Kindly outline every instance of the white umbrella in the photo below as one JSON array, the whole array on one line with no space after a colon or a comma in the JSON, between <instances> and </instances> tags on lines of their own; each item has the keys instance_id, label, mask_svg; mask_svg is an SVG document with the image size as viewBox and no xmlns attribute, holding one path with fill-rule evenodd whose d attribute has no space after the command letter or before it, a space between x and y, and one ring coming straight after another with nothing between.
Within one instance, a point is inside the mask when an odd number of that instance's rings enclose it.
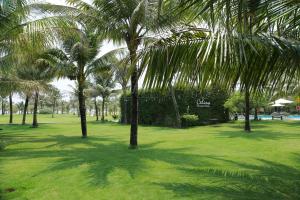
<instances>
[{"instance_id":1,"label":"white umbrella","mask_svg":"<svg viewBox=\"0 0 300 200\"><path fill-rule=\"evenodd\" d=\"M271 106L273 107L284 107L284 105L279 103L276 103Z\"/></svg>"},{"instance_id":2,"label":"white umbrella","mask_svg":"<svg viewBox=\"0 0 300 200\"><path fill-rule=\"evenodd\" d=\"M276 99L275 104L290 104L294 102L292 101L281 98L277 100Z\"/></svg>"}]
</instances>

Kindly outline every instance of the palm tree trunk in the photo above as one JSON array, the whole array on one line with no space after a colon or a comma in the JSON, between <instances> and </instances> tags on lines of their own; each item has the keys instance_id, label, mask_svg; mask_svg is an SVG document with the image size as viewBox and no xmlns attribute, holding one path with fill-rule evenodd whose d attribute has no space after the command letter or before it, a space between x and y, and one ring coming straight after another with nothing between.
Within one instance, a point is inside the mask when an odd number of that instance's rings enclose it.
<instances>
[{"instance_id":1,"label":"palm tree trunk","mask_svg":"<svg viewBox=\"0 0 300 200\"><path fill-rule=\"evenodd\" d=\"M2 111L2 115L6 114L5 113L5 107L4 98L2 98L2 109L1 107Z\"/></svg>"},{"instance_id":2,"label":"palm tree trunk","mask_svg":"<svg viewBox=\"0 0 300 200\"><path fill-rule=\"evenodd\" d=\"M13 122L13 106L12 97L12 93L10 93L9 96L9 104L10 114L9 123L12 124Z\"/></svg>"},{"instance_id":3,"label":"palm tree trunk","mask_svg":"<svg viewBox=\"0 0 300 200\"><path fill-rule=\"evenodd\" d=\"M254 119L254 120L258 121L258 108L255 108Z\"/></svg>"},{"instance_id":4,"label":"palm tree trunk","mask_svg":"<svg viewBox=\"0 0 300 200\"><path fill-rule=\"evenodd\" d=\"M138 75L136 65L131 76L131 95L132 101L131 120L131 127L130 144L130 148L134 148L133 149L137 148L138 144L137 138L138 132L138 77L137 77Z\"/></svg>"},{"instance_id":5,"label":"palm tree trunk","mask_svg":"<svg viewBox=\"0 0 300 200\"><path fill-rule=\"evenodd\" d=\"M27 94L25 100L24 108L23 112L22 125L25 125L26 123L26 118L28 106L29 101L29 97Z\"/></svg>"},{"instance_id":6,"label":"palm tree trunk","mask_svg":"<svg viewBox=\"0 0 300 200\"><path fill-rule=\"evenodd\" d=\"M38 91L36 91L35 94L34 105L33 116L33 120L32 127L34 128L38 127L37 116L38 103L39 95Z\"/></svg>"},{"instance_id":7,"label":"palm tree trunk","mask_svg":"<svg viewBox=\"0 0 300 200\"><path fill-rule=\"evenodd\" d=\"M127 45L130 53L131 66L133 71L132 70L131 79L131 120L130 139L130 144L129 148L134 149L138 148L138 141L137 136L138 138L138 76L137 61L137 57L136 52L138 45L138 41L137 39L131 38L132 39L127 41Z\"/></svg>"},{"instance_id":8,"label":"palm tree trunk","mask_svg":"<svg viewBox=\"0 0 300 200\"><path fill-rule=\"evenodd\" d=\"M124 101L123 99L124 109L123 114L124 112L124 119L123 117L124 122L123 123L127 124L128 123L127 116L127 108L126 93L126 88L123 88L123 93Z\"/></svg>"},{"instance_id":9,"label":"palm tree trunk","mask_svg":"<svg viewBox=\"0 0 300 200\"><path fill-rule=\"evenodd\" d=\"M250 88L246 87L245 96L245 125L244 130L248 132L252 131L251 130L250 123L250 94L249 89Z\"/></svg>"},{"instance_id":10,"label":"palm tree trunk","mask_svg":"<svg viewBox=\"0 0 300 200\"><path fill-rule=\"evenodd\" d=\"M54 118L55 109L56 105L56 102L54 100L52 107L52 118Z\"/></svg>"},{"instance_id":11,"label":"palm tree trunk","mask_svg":"<svg viewBox=\"0 0 300 200\"><path fill-rule=\"evenodd\" d=\"M105 103L105 116L108 116L108 105L109 104Z\"/></svg>"},{"instance_id":12,"label":"palm tree trunk","mask_svg":"<svg viewBox=\"0 0 300 200\"><path fill-rule=\"evenodd\" d=\"M97 102L96 97L94 100L95 110L96 117L96 121L99 121L99 116Z\"/></svg>"},{"instance_id":13,"label":"palm tree trunk","mask_svg":"<svg viewBox=\"0 0 300 200\"><path fill-rule=\"evenodd\" d=\"M61 109L61 114L64 114L64 106L62 102Z\"/></svg>"},{"instance_id":14,"label":"palm tree trunk","mask_svg":"<svg viewBox=\"0 0 300 200\"><path fill-rule=\"evenodd\" d=\"M175 91L171 84L170 85L169 87L171 95L174 108L174 109L176 116L176 126L177 128L181 128L181 117L180 115L178 106L175 94Z\"/></svg>"},{"instance_id":15,"label":"palm tree trunk","mask_svg":"<svg viewBox=\"0 0 300 200\"><path fill-rule=\"evenodd\" d=\"M80 113L81 125L82 137L85 138L87 137L87 131L86 118L86 114L85 99L83 91L84 89L84 82L80 81L78 81L78 92L79 108Z\"/></svg>"},{"instance_id":16,"label":"palm tree trunk","mask_svg":"<svg viewBox=\"0 0 300 200\"><path fill-rule=\"evenodd\" d=\"M105 113L104 114L105 110L105 99L103 96L102 101L102 110L101 121L104 121L104 117Z\"/></svg>"}]
</instances>

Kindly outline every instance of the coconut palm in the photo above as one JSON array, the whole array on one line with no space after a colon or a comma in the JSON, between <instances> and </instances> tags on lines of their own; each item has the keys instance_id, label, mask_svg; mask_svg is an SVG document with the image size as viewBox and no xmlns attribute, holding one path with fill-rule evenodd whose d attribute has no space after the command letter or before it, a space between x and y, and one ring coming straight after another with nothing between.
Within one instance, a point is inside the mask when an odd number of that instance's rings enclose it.
<instances>
[{"instance_id":1,"label":"coconut palm","mask_svg":"<svg viewBox=\"0 0 300 200\"><path fill-rule=\"evenodd\" d=\"M99 121L99 110L98 106L97 97L99 97L99 93L97 92L93 86L94 85L90 82L89 81L89 85L87 89L86 90L86 94L90 97L93 102L92 104L93 104L95 112L96 120L97 121Z\"/></svg>"},{"instance_id":2,"label":"coconut palm","mask_svg":"<svg viewBox=\"0 0 300 200\"><path fill-rule=\"evenodd\" d=\"M129 61L128 56L126 56L121 59L120 59L118 63L114 65L114 67L116 83L120 84L122 89L122 94L125 98L126 96L128 88L129 90L128 83L129 85L130 71L130 65ZM127 115L125 114L122 118L123 121L121 122L126 124L128 123L127 119ZM127 112L127 105L125 101L123 101L125 112L126 114Z\"/></svg>"},{"instance_id":3,"label":"coconut palm","mask_svg":"<svg viewBox=\"0 0 300 200\"><path fill-rule=\"evenodd\" d=\"M52 118L54 118L54 116L55 110L58 105L58 100L61 99L62 96L61 95L59 89L55 88L57 87L52 87L48 90L47 94L49 98L50 103L52 106Z\"/></svg>"},{"instance_id":4,"label":"coconut palm","mask_svg":"<svg viewBox=\"0 0 300 200\"><path fill-rule=\"evenodd\" d=\"M49 52L43 52L41 53L36 55L32 55L33 57L25 63L24 62L25 67L18 67L16 72L18 77L23 80L34 82L39 84L33 84L31 88L33 92L34 100L33 120L32 125L34 128L38 127L37 116L39 97L39 95L40 91L44 89L49 87L48 84L54 77L56 72L54 67L51 62L49 62L48 58L47 60Z\"/></svg>"},{"instance_id":5,"label":"coconut palm","mask_svg":"<svg viewBox=\"0 0 300 200\"><path fill-rule=\"evenodd\" d=\"M81 122L82 137L84 138L87 137L86 114L86 110L84 90L87 86L86 80L91 73L102 71L106 67L103 67L105 63L109 61L109 60L112 55L109 53L99 57L98 56L101 43L101 39L97 33L92 29L86 26L82 26L81 29L74 29L74 34L64 35L61 36L63 43L61 51L56 51L56 55L53 59L57 61L58 71L59 77L66 77L72 80L76 80L77 86L79 107Z\"/></svg>"},{"instance_id":6,"label":"coconut palm","mask_svg":"<svg viewBox=\"0 0 300 200\"><path fill-rule=\"evenodd\" d=\"M107 72L103 72L100 74L95 74L94 76L95 84L93 87L95 91L96 94L97 92L102 99L102 110L101 108L102 113L101 117L101 121L104 121L105 119L104 110L105 112L105 105L107 102L110 95L116 91L112 89L116 86L115 85L114 75L113 71L105 71Z\"/></svg>"},{"instance_id":7,"label":"coconut palm","mask_svg":"<svg viewBox=\"0 0 300 200\"><path fill-rule=\"evenodd\" d=\"M13 122L13 97L12 99L13 93L17 91L20 84L16 82L11 81L8 77L9 77L9 73L5 73L1 75L6 77L4 78L3 76L0 80L1 96L8 96L9 102L9 124L12 124Z\"/></svg>"},{"instance_id":8,"label":"coconut palm","mask_svg":"<svg viewBox=\"0 0 300 200\"><path fill-rule=\"evenodd\" d=\"M250 122L249 118L250 110L250 96L260 91L265 87L271 85L273 87L278 84L278 77L283 76L286 82L299 75L299 54L300 50L299 41L295 40L299 31L299 16L297 13L297 2L292 0L288 3L284 1L274 1L274 4L267 1L236 1L214 0L200 1L186 1L186 5L191 9L187 10L197 23L191 23L185 27L174 31L172 35L159 40L151 49L150 63L147 71L146 82L149 87L155 85L159 87L167 87L169 81L176 77L176 81L182 84L199 84L202 88L210 84L220 84L229 89L239 86L245 93L246 113L245 130L250 131ZM279 23L283 27L275 28L279 18L286 23ZM295 22L291 27L286 21ZM292 17L291 12L287 12L288 7L294 14ZM178 10L187 9L184 5ZM289 31L293 32L292 37ZM289 69L285 66L291 66ZM281 12L278 8L282 8Z\"/></svg>"},{"instance_id":9,"label":"coconut palm","mask_svg":"<svg viewBox=\"0 0 300 200\"><path fill-rule=\"evenodd\" d=\"M172 12L165 12L171 9L178 3L171 2L171 3L160 0L120 0L114 0L110 1L104 0L94 0L92 4L82 0L67 0L70 6L61 6L45 4L41 4L38 6L42 11L68 17L75 13L76 19L77 20L85 24L89 24L90 27L95 27L97 32L107 38L119 43L123 41L126 45L129 52L131 69L130 70L131 83L132 105L131 130L130 137L130 148L137 148L138 105L137 103L138 95L138 82L141 72L138 66L138 50L149 41L150 36L162 29L169 26L171 22L177 21L180 15L174 16Z\"/></svg>"}]
</instances>

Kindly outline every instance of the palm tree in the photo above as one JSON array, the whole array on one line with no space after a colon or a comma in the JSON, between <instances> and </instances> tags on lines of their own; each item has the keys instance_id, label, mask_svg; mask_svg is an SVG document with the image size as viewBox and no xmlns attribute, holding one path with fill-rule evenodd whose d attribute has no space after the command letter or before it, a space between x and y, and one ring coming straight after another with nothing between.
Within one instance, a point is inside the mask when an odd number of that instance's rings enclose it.
<instances>
[{"instance_id":1,"label":"palm tree","mask_svg":"<svg viewBox=\"0 0 300 200\"><path fill-rule=\"evenodd\" d=\"M49 92L48 93L51 103L52 107L52 118L54 118L54 115L55 111L58 101L61 97L60 91L56 88L55 87L51 87Z\"/></svg>"},{"instance_id":2,"label":"palm tree","mask_svg":"<svg viewBox=\"0 0 300 200\"><path fill-rule=\"evenodd\" d=\"M30 66L16 68L18 69L17 70L17 74L20 79L37 83L39 84L32 84L30 88L32 89L34 97L34 101L33 118L32 127L34 128L38 127L37 116L38 109L39 95L40 91L46 88L48 88L48 83L54 78L55 74L55 70L52 64L47 60L48 54L50 52L43 52L43 53L36 55L34 55L33 59L29 60L25 63L23 63Z\"/></svg>"},{"instance_id":3,"label":"palm tree","mask_svg":"<svg viewBox=\"0 0 300 200\"><path fill-rule=\"evenodd\" d=\"M191 22L183 28L177 30L173 30L173 34L162 39L153 44L153 48L148 49L150 57L144 59L149 59L150 63L147 69L146 82L148 86L167 87L168 81L173 79L182 84L199 84L202 88L210 84L224 85L229 91L238 86L245 92L246 115L245 126L245 131L251 131L249 118L250 110L250 96L260 92L265 86L272 85L272 87L278 84L278 77L284 76L286 82L299 75L299 60L296 55L299 55L300 50L299 45L299 16L297 13L297 2L292 0L288 3L276 0L271 3L268 1L229 1L221 0L217 1L211 0L202 1L193 0L184 2L178 10L187 10L188 14L197 22ZM288 21L296 22L289 26ZM204 24L199 28L199 24ZM285 66L291 66L289 69Z\"/></svg>"},{"instance_id":4,"label":"palm tree","mask_svg":"<svg viewBox=\"0 0 300 200\"><path fill-rule=\"evenodd\" d=\"M87 90L86 88L86 93L87 93L89 97L93 99L94 109L95 111L96 121L99 121L99 110L98 105L97 98L99 95L99 94L95 89L92 84L93 83L89 83L89 86Z\"/></svg>"},{"instance_id":5,"label":"palm tree","mask_svg":"<svg viewBox=\"0 0 300 200\"><path fill-rule=\"evenodd\" d=\"M131 94L132 101L131 114L130 148L136 149L138 145L137 134L138 136L138 82L141 72L138 66L138 50L145 41L150 32L154 33L167 24L169 25L169 20L161 20L161 13L165 7L163 5L163 1L159 0L150 1L146 0L129 0L117 1L95 0L94 3L97 13L99 13L105 23L102 22L98 24L99 31L104 30L106 36L115 41L121 41L125 42L129 53L130 58ZM175 21L175 18L171 19Z\"/></svg>"},{"instance_id":6,"label":"palm tree","mask_svg":"<svg viewBox=\"0 0 300 200\"><path fill-rule=\"evenodd\" d=\"M102 113L101 117L101 121L104 121L105 119L104 110L105 112L105 105L110 95L115 92L113 89L115 87L115 83L113 71L105 71L107 72L103 72L100 74L95 74L94 77L95 83L94 88L96 94L97 92L102 99L102 110L101 108Z\"/></svg>"},{"instance_id":7,"label":"palm tree","mask_svg":"<svg viewBox=\"0 0 300 200\"><path fill-rule=\"evenodd\" d=\"M129 89L128 86L130 75L130 64L128 61L128 56L123 57L125 58L120 59L120 60L115 66L114 64L115 78L117 83L121 85L122 91L122 96L125 97L126 97L127 91ZM126 114L122 117L122 123L128 124L127 116ZM127 104L125 100L123 101L125 112L126 113L127 113Z\"/></svg>"},{"instance_id":8,"label":"palm tree","mask_svg":"<svg viewBox=\"0 0 300 200\"><path fill-rule=\"evenodd\" d=\"M137 148L138 144L137 140L138 120L138 80L142 71L138 66L138 51L142 45L146 45L151 35L166 27L170 27L170 22L178 21L176 20L180 18L180 14L174 16L172 12L165 12L171 9L178 3L171 2L171 3L160 0L155 0L151 1L145 0L115 0L111 1L103 0L94 0L92 5L82 0L66 0L72 6L63 6L44 4L37 6L45 12L59 15L57 16L75 17L79 21L89 25L91 27L95 27L98 33L116 42L125 42L130 56L130 68L131 85L132 107L131 127L130 136L130 148Z\"/></svg>"},{"instance_id":9,"label":"palm tree","mask_svg":"<svg viewBox=\"0 0 300 200\"><path fill-rule=\"evenodd\" d=\"M86 114L86 110L84 90L87 87L86 82L87 79L90 74L103 70L103 64L107 62L112 54L106 54L98 58L99 49L101 44L101 39L97 33L92 29L88 27L83 25L80 29L74 29L76 34L62 35L63 46L63 50L57 52L55 58L57 62L58 68L59 77L66 77L72 80L76 80L77 86L79 107L81 123L82 137L87 138Z\"/></svg>"},{"instance_id":10,"label":"palm tree","mask_svg":"<svg viewBox=\"0 0 300 200\"><path fill-rule=\"evenodd\" d=\"M0 86L2 91L1 92L1 96L8 96L9 102L9 124L12 124L13 122L13 102L12 95L13 97L13 92L16 92L20 86L20 84L12 81L8 78L10 74L8 73L3 73L2 76L3 76L0 81Z\"/></svg>"}]
</instances>

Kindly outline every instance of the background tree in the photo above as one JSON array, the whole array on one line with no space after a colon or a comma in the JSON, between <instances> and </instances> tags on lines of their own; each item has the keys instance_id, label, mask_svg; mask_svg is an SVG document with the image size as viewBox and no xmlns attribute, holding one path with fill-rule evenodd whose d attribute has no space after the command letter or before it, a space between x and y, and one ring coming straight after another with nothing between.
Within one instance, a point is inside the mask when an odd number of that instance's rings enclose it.
<instances>
[{"instance_id":1,"label":"background tree","mask_svg":"<svg viewBox=\"0 0 300 200\"><path fill-rule=\"evenodd\" d=\"M59 89L55 88L56 87L51 87L49 92L48 92L50 103L52 107L52 118L54 118L55 110L57 106L58 102L58 101L61 97L61 95Z\"/></svg>"},{"instance_id":2,"label":"background tree","mask_svg":"<svg viewBox=\"0 0 300 200\"><path fill-rule=\"evenodd\" d=\"M102 111L101 117L101 121L104 121L105 119L105 110L108 110L106 109L105 108L105 104L109 103L107 102L110 95L116 91L114 90L113 90L115 86L114 74L112 70L109 70L98 74L94 74L93 79L94 77L94 84L93 88L95 91L96 94L97 92L102 99L102 107L101 111Z\"/></svg>"}]
</instances>

